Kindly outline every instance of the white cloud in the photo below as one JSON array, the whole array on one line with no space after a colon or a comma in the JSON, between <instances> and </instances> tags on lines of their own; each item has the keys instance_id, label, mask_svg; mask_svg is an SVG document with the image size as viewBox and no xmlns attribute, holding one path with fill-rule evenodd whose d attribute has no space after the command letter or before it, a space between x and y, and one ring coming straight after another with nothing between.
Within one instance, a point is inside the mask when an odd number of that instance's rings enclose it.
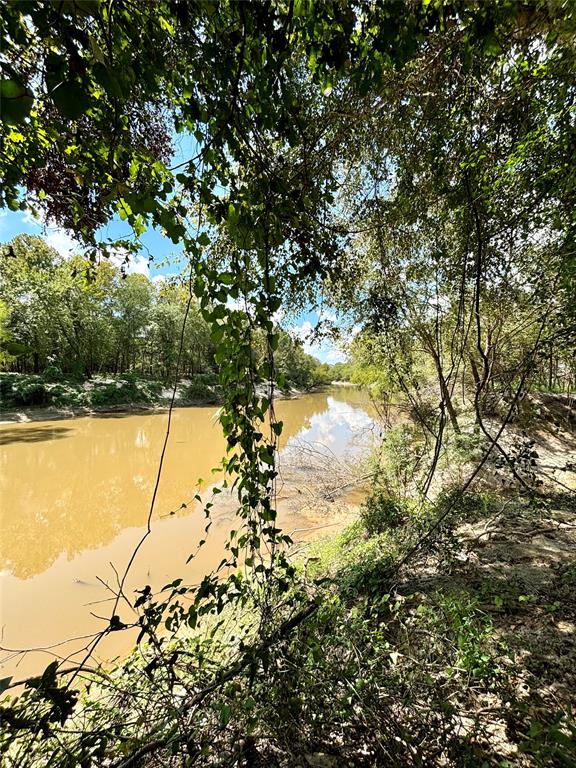
<instances>
[{"instance_id":1,"label":"white cloud","mask_svg":"<svg viewBox=\"0 0 576 768\"><path fill-rule=\"evenodd\" d=\"M40 215L36 213L33 209L27 208L24 212L22 216L22 221L24 224L31 225L43 226L44 222Z\"/></svg>"},{"instance_id":2,"label":"white cloud","mask_svg":"<svg viewBox=\"0 0 576 768\"><path fill-rule=\"evenodd\" d=\"M326 353L326 357L325 361L332 364L340 362L345 362L347 358L345 354L340 350L334 347Z\"/></svg>"},{"instance_id":3,"label":"white cloud","mask_svg":"<svg viewBox=\"0 0 576 768\"><path fill-rule=\"evenodd\" d=\"M337 316L334 312L327 310L323 309L320 316L321 320L334 324L337 322Z\"/></svg>"},{"instance_id":4,"label":"white cloud","mask_svg":"<svg viewBox=\"0 0 576 768\"><path fill-rule=\"evenodd\" d=\"M45 241L48 245L56 250L65 258L69 258L75 254L81 253L83 249L82 245L75 239L70 231L59 227L47 220L41 211L33 208L26 208L21 215L21 219L22 225L39 229L38 233Z\"/></svg>"},{"instance_id":5,"label":"white cloud","mask_svg":"<svg viewBox=\"0 0 576 768\"><path fill-rule=\"evenodd\" d=\"M346 360L346 356L333 340L328 338L319 339L314 337L315 328L309 320L305 320L302 324L292 327L289 331L293 338L301 341L305 352L317 358L322 362L334 363L338 362L342 362Z\"/></svg>"},{"instance_id":6,"label":"white cloud","mask_svg":"<svg viewBox=\"0 0 576 768\"><path fill-rule=\"evenodd\" d=\"M109 249L109 258L111 263L115 266L123 269L126 274L142 274L150 278L150 270L148 258L143 255L132 256L126 248L118 247L113 247ZM165 276L156 276L162 278Z\"/></svg>"},{"instance_id":7,"label":"white cloud","mask_svg":"<svg viewBox=\"0 0 576 768\"><path fill-rule=\"evenodd\" d=\"M128 265L126 267L126 272L129 274L142 274L149 277L150 273L149 263L147 257L139 255L134 257L130 257Z\"/></svg>"},{"instance_id":8,"label":"white cloud","mask_svg":"<svg viewBox=\"0 0 576 768\"><path fill-rule=\"evenodd\" d=\"M82 247L66 230L58 229L46 228L44 237L47 244L56 250L65 258L69 258L73 255L81 252Z\"/></svg>"},{"instance_id":9,"label":"white cloud","mask_svg":"<svg viewBox=\"0 0 576 768\"><path fill-rule=\"evenodd\" d=\"M229 296L228 297L226 303L227 308L234 310L251 313L252 311L250 302L246 302L243 298L233 299ZM272 316L273 323L279 324L285 316L285 312L283 308L279 308Z\"/></svg>"},{"instance_id":10,"label":"white cloud","mask_svg":"<svg viewBox=\"0 0 576 768\"><path fill-rule=\"evenodd\" d=\"M305 347L309 345L309 341L314 331L314 327L310 321L306 320L300 325L295 326L289 331L293 337L303 342Z\"/></svg>"}]
</instances>

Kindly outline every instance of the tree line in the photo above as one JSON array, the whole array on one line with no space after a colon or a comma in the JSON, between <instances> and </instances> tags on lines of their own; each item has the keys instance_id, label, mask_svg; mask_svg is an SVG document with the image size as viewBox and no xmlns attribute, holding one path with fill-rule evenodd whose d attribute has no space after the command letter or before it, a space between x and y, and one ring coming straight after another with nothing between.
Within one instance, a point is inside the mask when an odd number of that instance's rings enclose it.
<instances>
[{"instance_id":1,"label":"tree line","mask_svg":"<svg viewBox=\"0 0 576 768\"><path fill-rule=\"evenodd\" d=\"M228 445L222 468L236 499L236 515L222 564L192 585L180 578L156 596L145 586L136 601L119 586L109 616L90 646L90 654L107 633L137 626L145 665L123 677L127 690L141 692L142 710L134 721L135 696L126 699L121 677L105 680L118 694L106 712L95 698L83 732L60 728L77 709L71 685L57 685L57 660L9 712L5 737L13 766L67 761L72 765L109 764L124 768L154 759L171 766L255 763L254 752L290 734L307 734L306 755L321 745L328 753L341 738L344 716L355 733L372 740L372 764L451 765L510 762L505 756L463 751L452 708L444 729L446 689L428 693L429 661L387 694L391 675L384 649L370 667L387 671L382 683L343 671L342 658L362 658L357 645L368 621L367 654L394 619L387 612L399 581L421 556L429 555L483 468L495 472L502 461L528 497L537 490L518 462L511 425L532 386L568 389L573 385L576 331L574 246L576 15L573 4L548 0L434 0L293 0L190 2L183 0L44 3L8 3L2 35L8 75L2 83L6 140L0 158L0 202L16 211L32 199L47 219L73 231L92 260L111 254L97 241L100 226L117 215L133 229L133 249L147 226L155 226L184 251L191 267L190 297L209 330L224 400L218 416ZM277 447L283 428L257 382L278 376L283 338L274 319L283 304L294 310L326 298L361 326L354 349L365 381L402 393L410 403L417 439L404 432L393 446L397 463L419 477L399 506L376 477L383 536L358 557L358 606L348 612L351 572L329 583L306 583L287 555L290 540L277 525ZM428 505L438 464L456 468L463 437L474 447L461 464L468 477L442 505ZM324 649L356 615L363 623L345 645L337 644L330 660L335 682L325 687ZM119 365L146 367L143 341L131 327L130 350L121 352ZM407 510L416 510L413 527L391 548L388 534ZM182 161L172 162L169 143L179 133L195 146ZM524 702L517 709L519 750L532 729ZM65 306L62 349L79 345ZM433 754L420 746L436 734L444 744ZM238 620L234 636L215 632L230 618ZM416 689L423 691L410 715L403 705ZM327 704L320 716L310 708L322 695ZM255 718L255 682L264 705ZM273 738L265 730L275 715L279 718ZM331 612L337 602L344 608L338 623ZM175 644L164 654L165 629ZM15 340L33 348L34 338ZM243 624L248 605L254 618Z\"/></svg>"},{"instance_id":2,"label":"tree line","mask_svg":"<svg viewBox=\"0 0 576 768\"><path fill-rule=\"evenodd\" d=\"M214 357L216 347L210 326L203 318L197 300L188 301L189 293L184 276L176 276L154 280L140 273L127 274L108 259L91 266L80 254L66 259L37 236L21 235L2 248L0 260L0 342L4 369L20 373L42 374L46 370L79 379L102 375L120 375L128 372L169 383L178 365L179 377L190 377L196 374L218 374ZM304 352L302 345L285 331L280 331L277 355L277 373L290 385L305 389L331 380L331 368ZM261 332L255 336L254 353L261 360L266 353Z\"/></svg>"}]
</instances>

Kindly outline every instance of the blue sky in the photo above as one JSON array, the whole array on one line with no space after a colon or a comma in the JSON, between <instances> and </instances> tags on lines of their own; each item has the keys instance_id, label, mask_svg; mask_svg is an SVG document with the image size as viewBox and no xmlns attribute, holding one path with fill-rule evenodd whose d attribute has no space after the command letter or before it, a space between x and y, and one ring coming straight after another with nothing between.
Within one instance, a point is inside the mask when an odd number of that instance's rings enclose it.
<instances>
[{"instance_id":1,"label":"blue sky","mask_svg":"<svg viewBox=\"0 0 576 768\"><path fill-rule=\"evenodd\" d=\"M127 271L144 274L153 279L160 279L164 275L179 273L185 266L182 256L182 249L174 244L158 230L150 228L141 236L141 252L132 258ZM56 227L49 226L34 218L30 212L0 210L0 243L8 242L19 234L30 234L42 236L48 243L64 256L69 256L78 250L78 245L67 231ZM311 335L319 319L318 312L309 310L282 324L288 331L302 340L305 350L323 362L334 363L345 359L343 352L330 339L314 340ZM116 218L100 230L101 240L129 237L130 233L128 225ZM338 323L336 316L329 310L324 310L322 318Z\"/></svg>"}]
</instances>

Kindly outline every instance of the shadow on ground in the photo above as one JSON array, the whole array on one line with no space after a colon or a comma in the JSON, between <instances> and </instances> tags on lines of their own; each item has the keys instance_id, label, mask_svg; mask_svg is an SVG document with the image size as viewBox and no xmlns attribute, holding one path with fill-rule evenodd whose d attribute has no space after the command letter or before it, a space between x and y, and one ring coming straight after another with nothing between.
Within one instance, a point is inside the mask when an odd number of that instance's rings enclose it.
<instances>
[{"instance_id":1,"label":"shadow on ground","mask_svg":"<svg viewBox=\"0 0 576 768\"><path fill-rule=\"evenodd\" d=\"M398 589L409 602L417 595L440 605L450 595L461 605L474 605L489 627L502 668L491 686L463 696L454 713L463 748L469 754L473 747L478 747L479 766L511 766L576 765L576 744L573 731L574 692L576 688L576 495L566 494L550 498L548 504L536 508L522 502L506 507L496 516L461 526L458 531L459 544L462 548L448 573L433 573L407 579Z\"/></svg>"}]
</instances>

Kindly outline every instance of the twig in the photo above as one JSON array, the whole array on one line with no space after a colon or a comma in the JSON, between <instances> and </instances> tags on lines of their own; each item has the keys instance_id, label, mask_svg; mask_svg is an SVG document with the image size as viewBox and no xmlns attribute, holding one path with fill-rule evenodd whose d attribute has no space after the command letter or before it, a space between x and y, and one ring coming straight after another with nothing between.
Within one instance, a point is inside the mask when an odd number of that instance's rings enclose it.
<instances>
[{"instance_id":1,"label":"twig","mask_svg":"<svg viewBox=\"0 0 576 768\"><path fill-rule=\"evenodd\" d=\"M241 660L224 672L219 673L213 681L195 694L185 705L183 709L183 715L201 703L210 693L239 674L259 656L276 642L286 637L289 633L312 615L318 609L318 604L314 601L301 610L293 617L285 622L266 640L256 647L245 653ZM130 755L112 764L110 768L134 768L139 765L142 758L164 747L170 741L171 733L145 744Z\"/></svg>"}]
</instances>

